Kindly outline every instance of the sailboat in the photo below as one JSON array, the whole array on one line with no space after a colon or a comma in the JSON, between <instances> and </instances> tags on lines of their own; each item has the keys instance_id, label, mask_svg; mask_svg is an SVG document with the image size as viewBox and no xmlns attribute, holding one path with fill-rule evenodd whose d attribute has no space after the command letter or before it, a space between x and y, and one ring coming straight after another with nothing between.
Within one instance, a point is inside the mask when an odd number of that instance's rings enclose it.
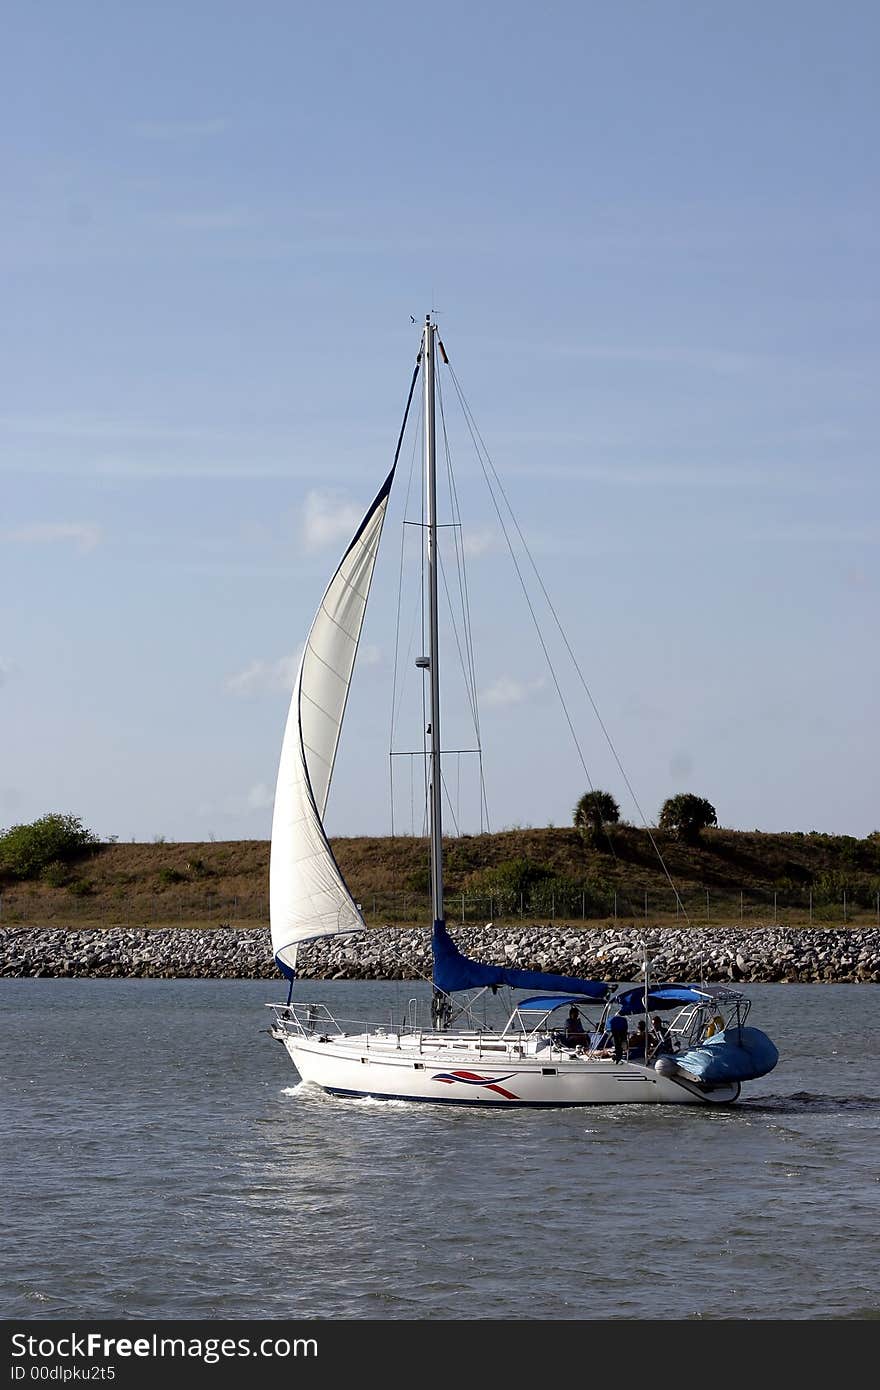
<instances>
[{"instance_id":1,"label":"sailboat","mask_svg":"<svg viewBox=\"0 0 880 1390\"><path fill-rule=\"evenodd\" d=\"M289 984L286 1002L272 1004L271 1035L283 1045L302 1079L338 1096L495 1106L560 1106L627 1103L713 1105L735 1102L744 1083L768 1073L779 1057L768 1035L746 1024L751 1001L727 986L665 984L652 981L647 955L642 981L621 989L616 982L492 965L466 957L449 934L444 916L438 579L439 573L435 412L437 350L448 361L434 321L426 317L406 408L421 377L425 491L428 651L417 659L427 685L429 732L427 797L431 868L433 991L429 1021L412 1008L397 1022L348 1028L323 1002L294 999L298 950L304 942L367 930L364 918L340 871L323 825L330 785L403 431L393 463L328 585L308 635L294 686L282 744L273 815L270 866L271 939L275 961ZM490 999L501 989L511 992L509 1016L494 1024L478 1019L474 1008L481 995Z\"/></svg>"}]
</instances>

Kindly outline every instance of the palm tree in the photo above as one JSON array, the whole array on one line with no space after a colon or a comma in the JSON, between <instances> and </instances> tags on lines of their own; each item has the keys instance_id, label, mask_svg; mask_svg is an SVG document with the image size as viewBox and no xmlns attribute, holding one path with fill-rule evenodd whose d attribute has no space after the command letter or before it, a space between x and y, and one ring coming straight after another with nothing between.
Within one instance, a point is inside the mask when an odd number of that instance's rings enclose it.
<instances>
[{"instance_id":1,"label":"palm tree","mask_svg":"<svg viewBox=\"0 0 880 1390\"><path fill-rule=\"evenodd\" d=\"M708 800L691 793L682 793L664 801L659 820L659 828L670 831L679 839L692 845L697 844L702 830L717 825L717 816L715 808Z\"/></svg>"},{"instance_id":2,"label":"palm tree","mask_svg":"<svg viewBox=\"0 0 880 1390\"><path fill-rule=\"evenodd\" d=\"M620 822L620 813L618 804L609 792L596 789L585 793L576 804L573 814L573 823L586 844L594 848L601 848L608 844L607 826Z\"/></svg>"}]
</instances>

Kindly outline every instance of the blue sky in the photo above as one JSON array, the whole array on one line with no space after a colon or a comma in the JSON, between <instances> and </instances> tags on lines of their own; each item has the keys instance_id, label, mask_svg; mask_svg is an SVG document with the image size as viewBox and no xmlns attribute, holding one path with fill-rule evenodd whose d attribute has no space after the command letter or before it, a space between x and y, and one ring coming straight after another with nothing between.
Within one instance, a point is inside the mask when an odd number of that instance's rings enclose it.
<instances>
[{"instance_id":1,"label":"blue sky","mask_svg":"<svg viewBox=\"0 0 880 1390\"><path fill-rule=\"evenodd\" d=\"M103 837L266 838L293 660L344 542L343 530L371 498L392 454L423 313L434 306L454 365L643 809L651 819L666 796L687 789L710 798L724 826L866 834L878 827L878 600L877 55L880 15L874 4L448 4L440 6L217 2L111 6L81 2L8 5L4 24L1 243L3 275L0 560L2 565L0 827L55 810L77 813ZM471 571L485 757L492 826L565 824L584 786L467 450L455 448L473 528ZM390 663L403 497L394 499L327 821L331 834L386 833ZM594 721L571 694L590 777L639 820Z\"/></svg>"}]
</instances>

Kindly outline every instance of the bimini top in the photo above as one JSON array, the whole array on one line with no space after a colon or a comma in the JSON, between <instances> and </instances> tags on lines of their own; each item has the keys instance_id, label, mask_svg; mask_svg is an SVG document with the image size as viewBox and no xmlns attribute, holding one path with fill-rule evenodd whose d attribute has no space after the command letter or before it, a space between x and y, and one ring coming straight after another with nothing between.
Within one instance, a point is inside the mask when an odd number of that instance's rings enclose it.
<instances>
[{"instance_id":1,"label":"bimini top","mask_svg":"<svg viewBox=\"0 0 880 1390\"><path fill-rule=\"evenodd\" d=\"M668 1010L687 1003L706 1003L714 1000L715 996L707 991L703 991L684 986L662 986L655 989L649 987L647 1009L659 1011ZM620 1013L625 1015L645 1012L644 986L637 986L616 996L614 1002L618 1004Z\"/></svg>"},{"instance_id":2,"label":"bimini top","mask_svg":"<svg viewBox=\"0 0 880 1390\"><path fill-rule=\"evenodd\" d=\"M550 1011L563 1006L591 1004L595 1002L595 997L586 996L582 995L554 996L533 996L518 1002L516 1006L517 1011L532 1012L543 1012Z\"/></svg>"}]
</instances>

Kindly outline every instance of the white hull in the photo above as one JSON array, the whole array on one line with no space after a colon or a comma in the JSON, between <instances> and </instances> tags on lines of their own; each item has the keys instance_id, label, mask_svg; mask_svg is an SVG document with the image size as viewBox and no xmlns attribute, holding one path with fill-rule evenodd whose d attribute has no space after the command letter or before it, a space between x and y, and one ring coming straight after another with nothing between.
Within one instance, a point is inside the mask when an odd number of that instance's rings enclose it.
<instances>
[{"instance_id":1,"label":"white hull","mask_svg":"<svg viewBox=\"0 0 880 1390\"><path fill-rule=\"evenodd\" d=\"M596 1104L728 1104L736 1100L741 1089L737 1082L705 1088L688 1079L660 1076L652 1067L625 1061L615 1064L612 1058L561 1056L557 1050L533 1053L514 1042L484 1043L464 1034L382 1034L338 1035L321 1042L316 1035L305 1038L278 1030L272 1032L284 1045L302 1079L336 1095L425 1102L491 1106L582 1106Z\"/></svg>"}]
</instances>

